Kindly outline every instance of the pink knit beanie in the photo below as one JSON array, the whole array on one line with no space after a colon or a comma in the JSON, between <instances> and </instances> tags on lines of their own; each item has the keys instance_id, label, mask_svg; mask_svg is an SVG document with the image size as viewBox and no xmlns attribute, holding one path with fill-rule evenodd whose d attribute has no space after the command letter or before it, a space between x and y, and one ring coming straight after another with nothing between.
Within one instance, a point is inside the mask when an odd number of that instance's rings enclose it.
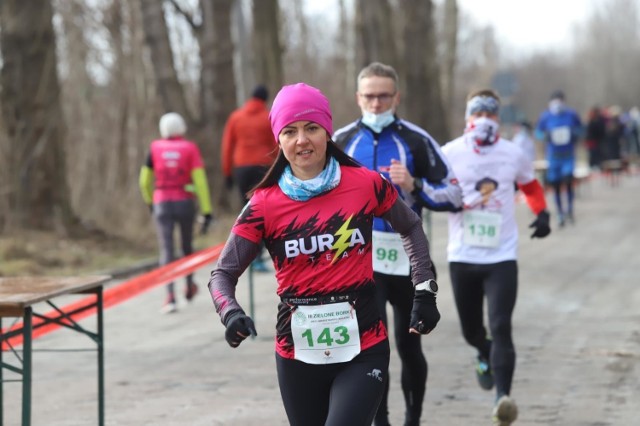
<instances>
[{"instance_id":1,"label":"pink knit beanie","mask_svg":"<svg viewBox=\"0 0 640 426\"><path fill-rule=\"evenodd\" d=\"M297 121L311 121L316 123L325 129L331 137L333 132L332 123L332 116L329 101L321 91L316 88L303 83L298 83L291 85L287 85L282 88L275 97L271 108L270 115L271 126L276 142L278 142L278 135L285 126Z\"/></svg>"}]
</instances>

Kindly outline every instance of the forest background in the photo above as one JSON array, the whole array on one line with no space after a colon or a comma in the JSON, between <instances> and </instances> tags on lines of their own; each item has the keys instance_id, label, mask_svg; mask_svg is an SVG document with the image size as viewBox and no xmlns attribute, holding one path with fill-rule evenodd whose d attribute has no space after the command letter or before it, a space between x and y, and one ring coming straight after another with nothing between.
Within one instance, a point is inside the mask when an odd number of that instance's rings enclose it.
<instances>
[{"instance_id":1,"label":"forest background","mask_svg":"<svg viewBox=\"0 0 640 426\"><path fill-rule=\"evenodd\" d=\"M625 110L640 103L640 8L638 0L594 0L586 19L574 27L570 48L537 50L528 54L518 46L500 46L493 26L481 25L461 10L457 0L340 0L325 2L288 0L5 0L0 3L0 42L2 65L0 82L0 275L72 273L118 268L156 256L157 246L152 221L138 191L137 178L151 141L158 136L157 123L163 113L176 110L188 120L189 138L199 143L205 162L217 220L210 234L197 237L197 248L223 242L240 207L238 195L225 188L220 165L221 137L225 121L232 110L244 102L256 83L265 83L273 95L284 84L302 81L323 89L332 103L335 129L359 117L355 102L356 76L359 69L375 59L395 66L401 77L402 100L399 115L426 128L441 144L462 132L465 94L473 88L494 87L504 99L504 130L508 137L509 125L523 119L535 121L553 90L562 89L583 117L592 105L618 105ZM536 8L536 2L523 2L521 19L527 19L527 8ZM555 31L541 22L539 31Z\"/></svg>"}]
</instances>

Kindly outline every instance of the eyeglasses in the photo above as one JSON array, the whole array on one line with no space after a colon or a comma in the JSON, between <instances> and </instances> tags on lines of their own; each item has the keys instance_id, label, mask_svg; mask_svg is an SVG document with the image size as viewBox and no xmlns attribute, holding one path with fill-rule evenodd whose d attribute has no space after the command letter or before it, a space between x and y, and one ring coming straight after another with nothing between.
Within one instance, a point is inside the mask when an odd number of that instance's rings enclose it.
<instances>
[{"instance_id":1,"label":"eyeglasses","mask_svg":"<svg viewBox=\"0 0 640 426\"><path fill-rule=\"evenodd\" d=\"M359 96L363 98L368 102L372 102L377 99L381 102L388 102L394 97L396 93L392 93L372 94L360 94L359 92Z\"/></svg>"}]
</instances>

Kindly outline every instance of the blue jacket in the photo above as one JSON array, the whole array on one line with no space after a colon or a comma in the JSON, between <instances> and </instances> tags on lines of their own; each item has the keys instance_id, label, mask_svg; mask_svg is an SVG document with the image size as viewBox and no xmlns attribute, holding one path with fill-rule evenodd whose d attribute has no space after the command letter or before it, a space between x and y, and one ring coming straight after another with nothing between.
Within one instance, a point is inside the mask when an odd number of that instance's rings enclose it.
<instances>
[{"instance_id":1,"label":"blue jacket","mask_svg":"<svg viewBox=\"0 0 640 426\"><path fill-rule=\"evenodd\" d=\"M549 160L562 159L571 159L575 157L575 147L577 142L583 131L581 121L577 113L572 108L564 108L561 112L554 114L547 110L542 113L536 125L536 138L546 141L546 158Z\"/></svg>"},{"instance_id":2,"label":"blue jacket","mask_svg":"<svg viewBox=\"0 0 640 426\"><path fill-rule=\"evenodd\" d=\"M450 166L435 140L424 130L414 124L397 117L394 122L386 127L378 135L358 120L336 131L333 140L349 155L368 168L379 172L389 180L389 170L392 158L401 161L417 181L414 190L409 193L396 186L400 195L419 216L423 207L435 211L458 211L462 205L462 193ZM374 219L374 230L394 232L391 226L384 220L378 218Z\"/></svg>"}]
</instances>

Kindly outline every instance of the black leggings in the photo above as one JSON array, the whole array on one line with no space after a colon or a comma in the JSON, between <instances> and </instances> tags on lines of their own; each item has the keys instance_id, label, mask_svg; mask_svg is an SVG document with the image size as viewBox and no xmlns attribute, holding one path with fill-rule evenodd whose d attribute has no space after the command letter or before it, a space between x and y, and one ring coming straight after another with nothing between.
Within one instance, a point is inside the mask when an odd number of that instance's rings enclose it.
<instances>
[{"instance_id":1,"label":"black leggings","mask_svg":"<svg viewBox=\"0 0 640 426\"><path fill-rule=\"evenodd\" d=\"M245 204L248 202L247 193L257 185L265 175L269 168L268 166L254 165L256 166L247 166L237 167L233 169L233 177L239 190L241 197Z\"/></svg>"},{"instance_id":2,"label":"black leggings","mask_svg":"<svg viewBox=\"0 0 640 426\"><path fill-rule=\"evenodd\" d=\"M567 214L571 216L573 215L573 203L574 199L573 176L565 177L561 181L552 182L552 186L554 191L554 198L557 209L557 212L561 217ZM564 186L566 193L567 204L566 208L567 209L563 208L562 197L562 187Z\"/></svg>"},{"instance_id":3,"label":"black leggings","mask_svg":"<svg viewBox=\"0 0 640 426\"><path fill-rule=\"evenodd\" d=\"M193 252L192 244L193 234L193 229L196 213L195 200L188 200L162 202L154 205L154 215L160 249L160 256L159 265L165 265L175 260L174 249L174 229L177 225L180 231L182 255L187 256ZM174 294L174 283L172 282L167 285L167 293ZM186 278L188 283L193 283L193 274L189 274Z\"/></svg>"},{"instance_id":4,"label":"black leggings","mask_svg":"<svg viewBox=\"0 0 640 426\"><path fill-rule=\"evenodd\" d=\"M490 264L474 264L455 262L449 263L451 280L456 305L461 325L463 337L471 346L475 347L482 356L489 360L493 372L497 395L510 394L516 359L516 354L512 336L512 314L516 303L518 282L518 271L516 260ZM483 308L484 296L486 296L491 337L487 335L484 323Z\"/></svg>"},{"instance_id":5,"label":"black leggings","mask_svg":"<svg viewBox=\"0 0 640 426\"><path fill-rule=\"evenodd\" d=\"M387 327L386 303L389 302L393 307L394 333L397 349L401 363L401 385L406 406L405 423L410 424L418 424L421 415L423 402L426 390L426 384L428 372L428 365L422 350L420 335L409 333L409 327L414 295L414 289L410 277L374 273L374 278L376 285L376 298L381 317ZM388 424L388 404L387 404L389 385L387 382L384 395L377 412L375 426Z\"/></svg>"},{"instance_id":6,"label":"black leggings","mask_svg":"<svg viewBox=\"0 0 640 426\"><path fill-rule=\"evenodd\" d=\"M240 193L241 199L245 205L249 200L247 193L251 190L263 179L269 168L268 166L255 165L253 166L247 166L237 167L233 169L233 176ZM256 257L256 261L263 262L264 242L261 242L261 248Z\"/></svg>"},{"instance_id":7,"label":"black leggings","mask_svg":"<svg viewBox=\"0 0 640 426\"><path fill-rule=\"evenodd\" d=\"M321 365L314 365L291 359L284 358L276 353L276 364L280 391L290 425L296 426L367 426L371 424L382 395L387 378L390 352L388 339L363 351L350 362Z\"/></svg>"}]
</instances>

